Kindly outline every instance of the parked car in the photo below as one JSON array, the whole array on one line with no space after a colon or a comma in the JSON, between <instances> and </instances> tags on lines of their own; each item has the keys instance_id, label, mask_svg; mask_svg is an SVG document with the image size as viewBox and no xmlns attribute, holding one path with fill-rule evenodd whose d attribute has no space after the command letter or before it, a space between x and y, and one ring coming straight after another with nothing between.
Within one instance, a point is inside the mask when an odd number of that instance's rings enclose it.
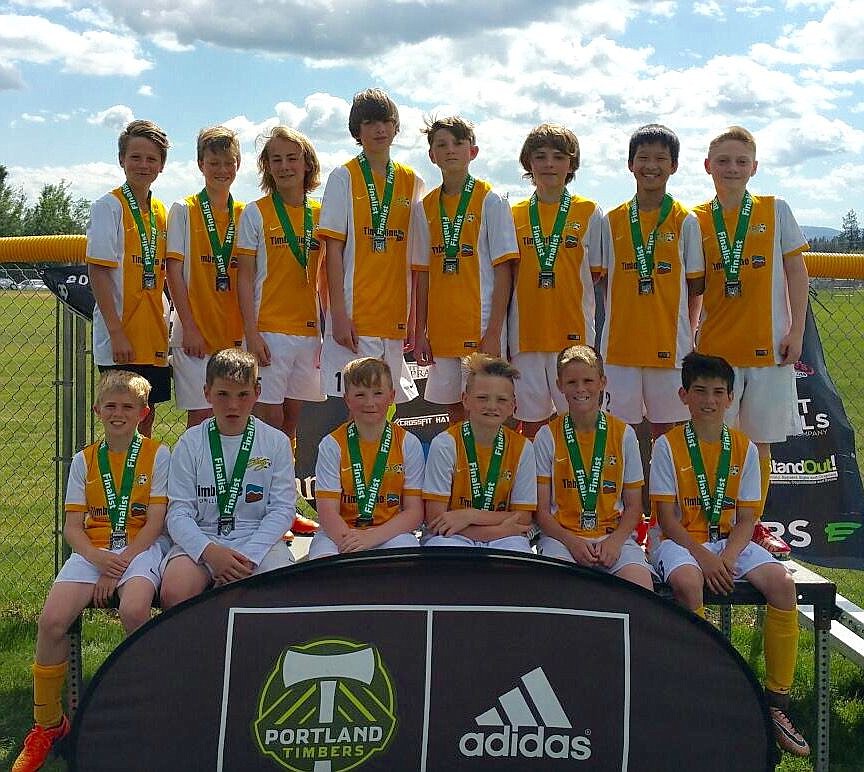
<instances>
[{"instance_id":1,"label":"parked car","mask_svg":"<svg viewBox=\"0 0 864 772\"><path fill-rule=\"evenodd\" d=\"M10 278L6 277L0 277L0 290L18 289L15 281Z\"/></svg>"},{"instance_id":2,"label":"parked car","mask_svg":"<svg viewBox=\"0 0 864 772\"><path fill-rule=\"evenodd\" d=\"M45 283L40 279L27 279L17 284L17 290L47 290Z\"/></svg>"}]
</instances>

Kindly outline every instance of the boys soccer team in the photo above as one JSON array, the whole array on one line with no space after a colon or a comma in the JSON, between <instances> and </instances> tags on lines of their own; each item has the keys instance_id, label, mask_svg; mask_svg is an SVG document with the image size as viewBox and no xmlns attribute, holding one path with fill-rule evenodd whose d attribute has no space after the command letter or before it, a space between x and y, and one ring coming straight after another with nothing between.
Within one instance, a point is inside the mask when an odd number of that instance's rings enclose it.
<instances>
[{"instance_id":1,"label":"boys soccer team","mask_svg":"<svg viewBox=\"0 0 864 772\"><path fill-rule=\"evenodd\" d=\"M610 573L651 590L655 577L667 581L677 602L703 616L702 587L724 594L743 576L766 596L766 693L779 746L799 756L810 749L787 715L799 636L794 584L781 563L752 539L768 492L771 443L801 432L792 366L800 355L807 298L806 242L786 202L746 190L757 166L755 140L744 128L731 127L712 140L705 163L717 196L690 212L665 191L678 166L679 140L667 127L650 123L632 134L627 162L637 184L634 197L604 215L596 203L566 190L581 162L577 137L565 127L542 123L525 140L519 160L535 191L514 207L468 169L478 152L473 126L459 116L428 121L425 132L442 184L428 193L417 173L389 157L400 119L390 97L375 89L355 95L348 122L360 153L330 174L320 205L308 196L319 185L320 163L308 138L281 125L268 133L258 159L263 197L245 207L230 195L240 162L238 138L222 126L201 131L196 149L205 187L166 210L149 190L167 160L168 137L150 121L130 122L119 139L118 156L127 181L93 204L86 248L94 297L94 358L102 374L94 407L105 437L76 455L69 473L64 536L74 552L57 576L39 619L34 675L34 725L12 770L37 770L70 727L61 706L70 624L86 605L108 606L115 592L127 634L148 620L155 593L168 608L207 589L292 563L283 535L295 524L294 440L302 403L342 395L349 419L321 440L315 469L319 528L308 551L311 558L369 549L418 546L468 546L530 551L531 524L539 526L537 553ZM391 420L391 406L418 396L402 352L408 343L428 373L425 398L446 407L452 426L433 439L426 460L419 439ZM172 451L150 438L156 404L170 399L169 350L178 407L187 411L187 429ZM654 439L648 487L654 517L646 552L633 536L643 517L643 466L634 426L648 419ZM595 347L595 283L605 287L605 320ZM163 291L166 278L172 299L170 337Z\"/></svg>"}]
</instances>

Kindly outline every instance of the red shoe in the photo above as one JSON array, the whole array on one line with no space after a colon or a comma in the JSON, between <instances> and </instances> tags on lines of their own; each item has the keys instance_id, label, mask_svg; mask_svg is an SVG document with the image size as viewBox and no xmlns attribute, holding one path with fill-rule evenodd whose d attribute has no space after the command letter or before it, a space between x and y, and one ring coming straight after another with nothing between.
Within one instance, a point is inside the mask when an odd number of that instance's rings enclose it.
<instances>
[{"instance_id":1,"label":"red shoe","mask_svg":"<svg viewBox=\"0 0 864 772\"><path fill-rule=\"evenodd\" d=\"M761 522L756 522L751 540L765 549L772 554L772 556L779 560L786 560L790 558L791 554L791 548L786 542L776 535L766 526Z\"/></svg>"},{"instance_id":2,"label":"red shoe","mask_svg":"<svg viewBox=\"0 0 864 772\"><path fill-rule=\"evenodd\" d=\"M65 737L70 731L69 719L64 715L59 725L52 728L47 728L37 725L32 728L25 738L23 748L13 766L11 772L34 772L42 768L55 743Z\"/></svg>"},{"instance_id":3,"label":"red shoe","mask_svg":"<svg viewBox=\"0 0 864 772\"><path fill-rule=\"evenodd\" d=\"M312 535L318 531L320 527L318 522L305 517L296 513L294 522L292 526L292 530L296 535L303 536L308 536Z\"/></svg>"},{"instance_id":4,"label":"red shoe","mask_svg":"<svg viewBox=\"0 0 864 772\"><path fill-rule=\"evenodd\" d=\"M286 544L290 545L294 539L294 535L292 531L288 530L283 534L282 539Z\"/></svg>"},{"instance_id":5,"label":"red shoe","mask_svg":"<svg viewBox=\"0 0 864 772\"><path fill-rule=\"evenodd\" d=\"M807 742L796 728L785 711L779 707L771 706L769 709L777 742L781 749L799 757L807 757L810 753L810 748Z\"/></svg>"}]
</instances>

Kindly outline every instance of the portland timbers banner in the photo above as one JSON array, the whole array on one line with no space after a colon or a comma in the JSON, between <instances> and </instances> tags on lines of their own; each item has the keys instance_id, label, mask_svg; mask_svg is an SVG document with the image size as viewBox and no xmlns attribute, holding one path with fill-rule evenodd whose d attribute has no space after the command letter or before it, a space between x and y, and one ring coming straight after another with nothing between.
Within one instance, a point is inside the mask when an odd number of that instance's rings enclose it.
<instances>
[{"instance_id":1,"label":"portland timbers banner","mask_svg":"<svg viewBox=\"0 0 864 772\"><path fill-rule=\"evenodd\" d=\"M776 748L761 688L743 659L712 625L631 583L554 560L489 550L435 548L338 556L295 565L214 590L161 614L122 643L94 676L77 712L70 741L71 769L89 772L203 770L210 772L462 772L574 772L763 771L775 769Z\"/></svg>"},{"instance_id":2,"label":"portland timbers banner","mask_svg":"<svg viewBox=\"0 0 864 772\"><path fill-rule=\"evenodd\" d=\"M823 566L864 569L864 491L855 450L855 437L840 396L827 369L821 342L812 311L808 304L802 356L795 367L799 410L804 434L772 446L772 474L764 521L792 546L795 557Z\"/></svg>"}]
</instances>

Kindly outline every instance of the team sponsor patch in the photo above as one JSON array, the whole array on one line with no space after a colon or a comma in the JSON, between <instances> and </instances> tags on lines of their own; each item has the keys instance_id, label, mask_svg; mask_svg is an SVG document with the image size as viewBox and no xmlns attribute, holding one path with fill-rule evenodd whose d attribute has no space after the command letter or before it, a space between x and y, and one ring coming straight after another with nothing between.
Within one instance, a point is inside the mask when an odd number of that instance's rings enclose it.
<instances>
[{"instance_id":1,"label":"team sponsor patch","mask_svg":"<svg viewBox=\"0 0 864 772\"><path fill-rule=\"evenodd\" d=\"M248 468L257 471L265 470L271 466L271 460L265 456L260 456L258 457L253 457L249 459Z\"/></svg>"},{"instance_id":2,"label":"team sponsor patch","mask_svg":"<svg viewBox=\"0 0 864 772\"><path fill-rule=\"evenodd\" d=\"M735 500L728 496L724 496L722 507L723 510L733 510L736 508L736 504Z\"/></svg>"},{"instance_id":3,"label":"team sponsor patch","mask_svg":"<svg viewBox=\"0 0 864 772\"><path fill-rule=\"evenodd\" d=\"M400 503L400 496L395 493L388 493L386 496L386 506L391 507L398 506Z\"/></svg>"},{"instance_id":4,"label":"team sponsor patch","mask_svg":"<svg viewBox=\"0 0 864 772\"><path fill-rule=\"evenodd\" d=\"M616 482L613 480L603 480L602 485L602 493L614 493L616 490Z\"/></svg>"},{"instance_id":5,"label":"team sponsor patch","mask_svg":"<svg viewBox=\"0 0 864 772\"><path fill-rule=\"evenodd\" d=\"M254 503L262 500L264 495L264 490L262 486L247 484L246 487L245 499L246 503Z\"/></svg>"},{"instance_id":6,"label":"team sponsor patch","mask_svg":"<svg viewBox=\"0 0 864 772\"><path fill-rule=\"evenodd\" d=\"M135 514L146 515L147 509L147 505L143 503L137 502L133 502L130 507L130 511Z\"/></svg>"},{"instance_id":7,"label":"team sponsor patch","mask_svg":"<svg viewBox=\"0 0 864 772\"><path fill-rule=\"evenodd\" d=\"M656 269L658 274L669 274L672 270L672 265L668 262L663 261L657 263Z\"/></svg>"},{"instance_id":8,"label":"team sponsor patch","mask_svg":"<svg viewBox=\"0 0 864 772\"><path fill-rule=\"evenodd\" d=\"M753 255L751 259L751 266L755 269L763 268L766 264L766 260L765 256L761 255Z\"/></svg>"},{"instance_id":9,"label":"team sponsor patch","mask_svg":"<svg viewBox=\"0 0 864 772\"><path fill-rule=\"evenodd\" d=\"M148 482L148 478L149 479L147 474L139 474L136 479L136 484L139 485L144 485Z\"/></svg>"},{"instance_id":10,"label":"team sponsor patch","mask_svg":"<svg viewBox=\"0 0 864 772\"><path fill-rule=\"evenodd\" d=\"M578 237L571 235L567 235L564 240L564 244L566 248L574 248L578 246L579 242Z\"/></svg>"},{"instance_id":11,"label":"team sponsor patch","mask_svg":"<svg viewBox=\"0 0 864 772\"><path fill-rule=\"evenodd\" d=\"M461 244L461 255L464 257L470 257L474 255L474 251L473 247L469 244Z\"/></svg>"}]
</instances>

